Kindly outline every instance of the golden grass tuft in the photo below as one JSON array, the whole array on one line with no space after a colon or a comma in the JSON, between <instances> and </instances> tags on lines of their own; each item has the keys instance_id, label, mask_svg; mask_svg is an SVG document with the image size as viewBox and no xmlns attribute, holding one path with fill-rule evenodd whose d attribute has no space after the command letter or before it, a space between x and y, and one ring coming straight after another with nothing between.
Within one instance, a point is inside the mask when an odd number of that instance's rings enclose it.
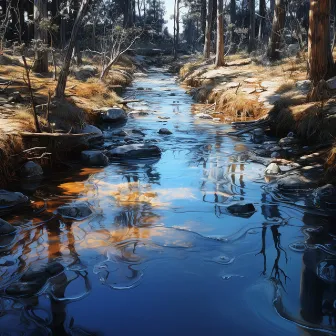
<instances>
[{"instance_id":1,"label":"golden grass tuft","mask_svg":"<svg viewBox=\"0 0 336 336\"><path fill-rule=\"evenodd\" d=\"M0 131L0 186L1 188L5 187L10 180L14 177L15 173L13 155L17 154L23 151L23 145L21 136L6 134Z\"/></svg>"},{"instance_id":2,"label":"golden grass tuft","mask_svg":"<svg viewBox=\"0 0 336 336\"><path fill-rule=\"evenodd\" d=\"M293 81L288 81L284 83L280 85L280 86L276 91L276 93L282 94L292 90L295 88L295 82Z\"/></svg>"},{"instance_id":3,"label":"golden grass tuft","mask_svg":"<svg viewBox=\"0 0 336 336\"><path fill-rule=\"evenodd\" d=\"M223 113L225 117L230 117L233 121L241 118L258 118L264 115L265 111L261 104L256 100L248 99L245 94L239 93L236 94L230 90L225 92L217 94L216 105L216 111Z\"/></svg>"}]
</instances>

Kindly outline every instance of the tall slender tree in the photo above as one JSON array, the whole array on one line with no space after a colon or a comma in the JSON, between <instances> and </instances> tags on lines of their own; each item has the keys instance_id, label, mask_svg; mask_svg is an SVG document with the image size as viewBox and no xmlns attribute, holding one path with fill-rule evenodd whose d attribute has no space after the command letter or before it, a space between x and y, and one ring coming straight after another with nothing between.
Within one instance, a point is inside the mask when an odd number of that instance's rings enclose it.
<instances>
[{"instance_id":1,"label":"tall slender tree","mask_svg":"<svg viewBox=\"0 0 336 336\"><path fill-rule=\"evenodd\" d=\"M310 0L309 24L308 45L308 58L309 76L315 87L321 79L328 79L334 74L335 68L334 62L331 50L330 31L330 12L331 0Z\"/></svg>"},{"instance_id":2,"label":"tall slender tree","mask_svg":"<svg viewBox=\"0 0 336 336\"><path fill-rule=\"evenodd\" d=\"M256 28L255 23L255 0L249 0L249 4L250 22L249 43L248 50L250 52L254 50L255 48L255 32Z\"/></svg>"},{"instance_id":3,"label":"tall slender tree","mask_svg":"<svg viewBox=\"0 0 336 336\"><path fill-rule=\"evenodd\" d=\"M40 45L36 45L35 57L35 61L33 67L33 72L44 73L48 72L48 51L42 44L48 44L48 34L45 26L43 21L47 19L48 17L47 5L47 1L43 0L34 0L34 21L35 27L34 38L36 41L40 41Z\"/></svg>"},{"instance_id":4,"label":"tall slender tree","mask_svg":"<svg viewBox=\"0 0 336 336\"><path fill-rule=\"evenodd\" d=\"M208 0L207 7L206 26L205 35L205 39L204 50L203 55L205 59L209 59L210 58L211 42L211 32L212 22L213 4L213 0Z\"/></svg>"},{"instance_id":5,"label":"tall slender tree","mask_svg":"<svg viewBox=\"0 0 336 336\"><path fill-rule=\"evenodd\" d=\"M276 60L280 59L281 55L280 50L283 37L283 33L285 25L286 8L285 4L285 0L276 0L273 19L271 35L269 44L268 55L271 60Z\"/></svg>"},{"instance_id":6,"label":"tall slender tree","mask_svg":"<svg viewBox=\"0 0 336 336\"><path fill-rule=\"evenodd\" d=\"M224 9L223 4L223 0L217 0L217 36L216 51L216 55L215 66L218 67L222 66L225 64L224 55L224 17L223 13Z\"/></svg>"}]
</instances>

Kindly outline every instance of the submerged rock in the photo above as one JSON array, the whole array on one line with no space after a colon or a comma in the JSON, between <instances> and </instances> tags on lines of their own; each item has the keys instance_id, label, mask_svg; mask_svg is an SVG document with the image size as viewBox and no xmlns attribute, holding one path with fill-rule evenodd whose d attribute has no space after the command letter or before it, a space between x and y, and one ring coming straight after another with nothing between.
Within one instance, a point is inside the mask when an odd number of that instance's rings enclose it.
<instances>
[{"instance_id":1,"label":"submerged rock","mask_svg":"<svg viewBox=\"0 0 336 336\"><path fill-rule=\"evenodd\" d=\"M5 235L10 234L15 232L16 230L11 224L1 219L0 220L0 235Z\"/></svg>"},{"instance_id":2,"label":"submerged rock","mask_svg":"<svg viewBox=\"0 0 336 336\"><path fill-rule=\"evenodd\" d=\"M90 165L91 166L107 166L109 162L108 157L101 151L96 151L93 150L89 151L84 151L81 153L82 161L86 164Z\"/></svg>"},{"instance_id":3,"label":"submerged rock","mask_svg":"<svg viewBox=\"0 0 336 336\"><path fill-rule=\"evenodd\" d=\"M0 190L0 214L5 214L17 209L28 204L30 202L29 201L28 197L18 192L12 192L4 190Z\"/></svg>"},{"instance_id":4,"label":"submerged rock","mask_svg":"<svg viewBox=\"0 0 336 336\"><path fill-rule=\"evenodd\" d=\"M25 297L34 295L41 291L49 279L58 275L64 272L64 267L60 263L56 262L51 262L50 264L44 265L39 264L31 266L23 275L19 281L13 283L5 289L6 294L11 296L18 297Z\"/></svg>"},{"instance_id":5,"label":"submerged rock","mask_svg":"<svg viewBox=\"0 0 336 336\"><path fill-rule=\"evenodd\" d=\"M123 158L146 158L157 157L161 156L161 152L160 148L154 145L148 144L132 144L128 145L125 145L117 147L109 151L108 154L110 157Z\"/></svg>"},{"instance_id":6,"label":"submerged rock","mask_svg":"<svg viewBox=\"0 0 336 336\"><path fill-rule=\"evenodd\" d=\"M61 215L62 217L77 220L83 220L87 218L93 214L93 212L88 204L83 202L84 203L76 203L62 206L57 209L57 213Z\"/></svg>"},{"instance_id":7,"label":"submerged rock","mask_svg":"<svg viewBox=\"0 0 336 336\"><path fill-rule=\"evenodd\" d=\"M315 188L317 186L317 182L313 180L311 180L299 174L291 174L293 175L288 175L280 178L277 182L278 189L284 191L290 191L303 190Z\"/></svg>"},{"instance_id":8,"label":"submerged rock","mask_svg":"<svg viewBox=\"0 0 336 336\"><path fill-rule=\"evenodd\" d=\"M103 108L98 111L101 113L101 120L104 122L108 122L112 123L124 121L127 119L127 115L125 111L123 109L116 107L112 107L114 108Z\"/></svg>"},{"instance_id":9,"label":"submerged rock","mask_svg":"<svg viewBox=\"0 0 336 336\"><path fill-rule=\"evenodd\" d=\"M128 136L128 133L126 131L122 130L119 130L114 132L113 131L112 135L117 136L123 137Z\"/></svg>"},{"instance_id":10,"label":"submerged rock","mask_svg":"<svg viewBox=\"0 0 336 336\"><path fill-rule=\"evenodd\" d=\"M327 184L327 185L320 187L315 190L313 194L314 198L314 204L318 206L324 208L330 208L331 210L335 210L336 208L336 187L330 184Z\"/></svg>"},{"instance_id":11,"label":"submerged rock","mask_svg":"<svg viewBox=\"0 0 336 336\"><path fill-rule=\"evenodd\" d=\"M161 134L166 135L170 135L173 133L171 131L166 128L161 128L158 133Z\"/></svg>"},{"instance_id":12,"label":"submerged rock","mask_svg":"<svg viewBox=\"0 0 336 336\"><path fill-rule=\"evenodd\" d=\"M271 163L266 169L265 171L265 175L277 175L281 173L281 170L279 166L275 163Z\"/></svg>"},{"instance_id":13,"label":"submerged rock","mask_svg":"<svg viewBox=\"0 0 336 336\"><path fill-rule=\"evenodd\" d=\"M41 166L32 161L28 161L21 169L20 173L22 177L27 178L35 177L39 177L43 175L43 170Z\"/></svg>"},{"instance_id":14,"label":"submerged rock","mask_svg":"<svg viewBox=\"0 0 336 336\"><path fill-rule=\"evenodd\" d=\"M251 217L256 210L253 204L251 203L235 203L237 204L233 204L227 207L227 211L231 214L235 216L247 218Z\"/></svg>"}]
</instances>

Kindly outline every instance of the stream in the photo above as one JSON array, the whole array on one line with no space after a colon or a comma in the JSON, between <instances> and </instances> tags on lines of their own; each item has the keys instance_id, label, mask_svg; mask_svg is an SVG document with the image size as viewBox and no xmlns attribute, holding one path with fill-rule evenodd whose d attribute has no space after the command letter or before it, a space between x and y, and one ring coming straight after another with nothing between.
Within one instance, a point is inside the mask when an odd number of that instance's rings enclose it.
<instances>
[{"instance_id":1,"label":"stream","mask_svg":"<svg viewBox=\"0 0 336 336\"><path fill-rule=\"evenodd\" d=\"M307 194L280 194L272 184L265 181L264 166L248 161L243 153L253 146L248 137L235 138L227 135L231 126L197 118L192 112L193 100L165 69L151 68L146 76L139 76L125 94L127 98L136 98L143 101L130 104L132 110L141 112L132 116L122 128L139 142L143 141L140 131L145 135L144 140L158 145L162 151L161 159L114 162L105 168L87 168L73 174L59 174L28 189L35 208L45 210L12 215L4 218L19 228L15 238L1 238L0 269L0 335L247 335L251 336L276 335L336 335L336 267L335 220L322 211L307 207ZM77 201L89 203L94 215L80 221L51 217L59 206ZM227 207L238 202L253 203L257 212L240 215L229 213ZM113 144L123 138L115 135L116 127L104 125L105 145ZM32 292L29 273L44 279L43 286ZM158 134L159 129L164 127L172 131L171 135ZM56 272L62 266L63 272Z\"/></svg>"}]
</instances>

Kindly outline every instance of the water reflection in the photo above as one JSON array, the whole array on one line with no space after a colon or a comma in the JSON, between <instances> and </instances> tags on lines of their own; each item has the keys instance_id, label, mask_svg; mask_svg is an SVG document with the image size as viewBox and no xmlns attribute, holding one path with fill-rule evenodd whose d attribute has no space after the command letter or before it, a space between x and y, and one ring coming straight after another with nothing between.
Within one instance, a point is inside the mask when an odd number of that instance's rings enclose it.
<instances>
[{"instance_id":1,"label":"water reflection","mask_svg":"<svg viewBox=\"0 0 336 336\"><path fill-rule=\"evenodd\" d=\"M0 330L8 334L47 335L111 335L111 323L115 334L145 333L149 335L196 334L208 334L221 335L227 329L234 335L303 335L322 335L325 329L335 331L335 231L332 218L318 210L308 208L307 195L279 195L269 186L265 186L263 173L264 167L248 161L244 153L250 145L242 139L232 139L226 135L229 127L207 121L195 122L190 111L191 99L175 84L174 79L155 69L155 73L151 73L127 92L133 96L138 85L153 89L139 92L137 98L146 100L134 109L146 109L148 115L130 119L122 128L130 135L134 129L146 133L145 139L159 145L163 152L160 160L118 161L103 169L90 169L54 176L53 181L45 180L31 194L34 204L33 211L13 215L5 219L18 226L18 233L12 237L3 237L0 265ZM56 208L74 201L88 203L95 213L81 222L65 219L57 215ZM240 216L234 216L226 210L228 206L237 202L253 204L256 211ZM262 294L252 300L246 295L257 286L263 295L268 289L262 280L272 285L276 295L261 301ZM163 125L174 132L169 138L158 135L158 129ZM108 145L113 143L115 128L104 130ZM175 96L170 96L168 90L174 90Z\"/></svg>"}]
</instances>

